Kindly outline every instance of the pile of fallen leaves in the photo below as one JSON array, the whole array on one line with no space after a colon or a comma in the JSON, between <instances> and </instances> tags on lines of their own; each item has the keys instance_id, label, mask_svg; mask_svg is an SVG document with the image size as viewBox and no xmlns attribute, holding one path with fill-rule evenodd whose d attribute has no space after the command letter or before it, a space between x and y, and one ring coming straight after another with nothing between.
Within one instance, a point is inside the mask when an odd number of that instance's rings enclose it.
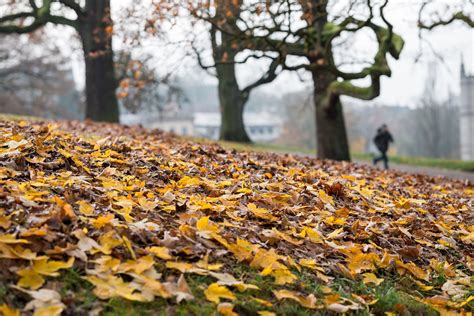
<instances>
[{"instance_id":1,"label":"pile of fallen leaves","mask_svg":"<svg viewBox=\"0 0 474 316\"><path fill-rule=\"evenodd\" d=\"M20 311L40 315L75 314L74 305L61 294L61 275L71 269L92 287L97 303L91 313L100 313L106 301L116 298L142 302L165 300L166 304L178 306L201 297L202 303L215 304L215 310L225 315L236 315L241 300L253 300L258 308L253 313L272 316L276 306L292 301L304 309L343 312L369 311L378 299L370 292L339 295L331 285L341 278L364 284L369 290L380 286L389 279L399 280L412 289L409 296L439 311L468 311L473 307L474 231L473 221L474 191L471 183L382 171L359 165L264 153L238 152L224 149L216 144L198 144L156 131L105 124L69 122L0 121L0 283L4 285L0 298L0 311L7 315L18 315ZM264 289L238 267L244 266L257 274L273 286ZM210 281L194 291L189 286L189 277L201 276ZM307 290L308 277L320 288L316 294ZM271 290L271 298L260 293Z\"/></svg>"}]
</instances>

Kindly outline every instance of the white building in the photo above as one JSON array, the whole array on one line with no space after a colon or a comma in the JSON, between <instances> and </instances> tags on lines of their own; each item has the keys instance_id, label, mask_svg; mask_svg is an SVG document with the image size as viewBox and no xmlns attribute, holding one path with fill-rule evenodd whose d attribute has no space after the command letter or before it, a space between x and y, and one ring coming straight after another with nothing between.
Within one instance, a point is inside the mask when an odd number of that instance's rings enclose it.
<instances>
[{"instance_id":1,"label":"white building","mask_svg":"<svg viewBox=\"0 0 474 316\"><path fill-rule=\"evenodd\" d=\"M194 116L192 112L179 109L179 107L175 104L168 104L162 111L158 112L133 114L129 113L121 115L120 119L121 123L128 125L141 125L147 128L154 128L184 136L189 136L194 135L194 128L193 124L194 120Z\"/></svg>"},{"instance_id":2,"label":"white building","mask_svg":"<svg viewBox=\"0 0 474 316\"><path fill-rule=\"evenodd\" d=\"M461 65L461 84L460 117L460 134L461 156L462 160L474 160L474 75L468 75L465 70L463 62Z\"/></svg>"},{"instance_id":3,"label":"white building","mask_svg":"<svg viewBox=\"0 0 474 316\"><path fill-rule=\"evenodd\" d=\"M279 117L268 112L253 113L249 112L244 112L244 123L248 134L252 141L257 142L270 142L276 140L282 133L283 122ZM221 115L217 112L199 112L194 114L194 135L211 139L218 139L221 122Z\"/></svg>"}]
</instances>

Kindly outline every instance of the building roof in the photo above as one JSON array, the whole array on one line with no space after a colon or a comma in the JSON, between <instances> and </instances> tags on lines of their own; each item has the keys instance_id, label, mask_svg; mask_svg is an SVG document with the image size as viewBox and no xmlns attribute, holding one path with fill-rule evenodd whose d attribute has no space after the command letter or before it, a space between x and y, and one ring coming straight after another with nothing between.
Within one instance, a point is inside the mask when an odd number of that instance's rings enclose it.
<instances>
[{"instance_id":1,"label":"building roof","mask_svg":"<svg viewBox=\"0 0 474 316\"><path fill-rule=\"evenodd\" d=\"M283 121L280 117L268 112L261 112L257 113L249 112L244 112L244 122L247 127L258 126L271 126L282 125ZM197 126L220 127L221 123L221 117L220 113L216 112L196 112L194 115L194 125Z\"/></svg>"}]
</instances>

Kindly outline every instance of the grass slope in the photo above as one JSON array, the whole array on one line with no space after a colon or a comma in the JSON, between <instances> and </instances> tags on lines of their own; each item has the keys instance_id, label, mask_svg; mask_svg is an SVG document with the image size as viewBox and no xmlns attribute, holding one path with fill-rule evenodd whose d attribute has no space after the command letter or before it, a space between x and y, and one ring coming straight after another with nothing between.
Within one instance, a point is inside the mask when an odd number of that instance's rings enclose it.
<instances>
[{"instance_id":1,"label":"grass slope","mask_svg":"<svg viewBox=\"0 0 474 316\"><path fill-rule=\"evenodd\" d=\"M437 158L419 157L396 156L390 155L390 161L393 163L405 165L421 166L452 170L457 170L469 172L474 172L474 161L467 161L444 159ZM292 154L299 154L311 156L315 156L315 151L313 150L303 148L266 144L245 144L223 141L218 141L224 148L235 149L244 151L274 152L283 154L287 153ZM354 152L351 154L353 159L367 161L371 161L373 158L372 154ZM198 140L202 142L205 140Z\"/></svg>"},{"instance_id":2,"label":"grass slope","mask_svg":"<svg viewBox=\"0 0 474 316\"><path fill-rule=\"evenodd\" d=\"M85 315L90 313L108 315L274 315L325 315L344 313L365 315L390 313L406 315L466 312L473 309L474 230L472 217L474 188L461 182L381 171L364 166L258 152L237 151L212 143L199 143L159 132L110 124L5 120L0 122L0 312L11 315L34 313L38 315Z\"/></svg>"}]
</instances>

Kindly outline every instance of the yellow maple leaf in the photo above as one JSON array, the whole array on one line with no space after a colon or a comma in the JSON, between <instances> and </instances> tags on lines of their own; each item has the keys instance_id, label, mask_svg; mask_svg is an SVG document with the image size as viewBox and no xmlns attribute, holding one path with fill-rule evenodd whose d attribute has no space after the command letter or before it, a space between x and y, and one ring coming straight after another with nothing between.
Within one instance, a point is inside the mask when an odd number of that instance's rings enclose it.
<instances>
[{"instance_id":1,"label":"yellow maple leaf","mask_svg":"<svg viewBox=\"0 0 474 316\"><path fill-rule=\"evenodd\" d=\"M351 175L342 175L341 177L352 182L355 182L357 179L355 176Z\"/></svg>"},{"instance_id":2,"label":"yellow maple leaf","mask_svg":"<svg viewBox=\"0 0 474 316\"><path fill-rule=\"evenodd\" d=\"M237 190L236 193L241 193L248 194L252 193L252 190L248 188L241 188Z\"/></svg>"},{"instance_id":3,"label":"yellow maple leaf","mask_svg":"<svg viewBox=\"0 0 474 316\"><path fill-rule=\"evenodd\" d=\"M336 239L342 236L344 231L344 228L342 227L340 228L335 230L329 234L327 235L327 239Z\"/></svg>"},{"instance_id":4,"label":"yellow maple leaf","mask_svg":"<svg viewBox=\"0 0 474 316\"><path fill-rule=\"evenodd\" d=\"M123 234L122 238L124 245L125 243L126 248L129 252L133 259L136 259L136 256L134 251L132 245L131 241L124 235ZM118 244L114 244L113 244L114 246ZM104 245L103 246L104 248Z\"/></svg>"},{"instance_id":5,"label":"yellow maple leaf","mask_svg":"<svg viewBox=\"0 0 474 316\"><path fill-rule=\"evenodd\" d=\"M10 216L8 216L0 215L0 227L6 230L11 226L12 222L10 220Z\"/></svg>"},{"instance_id":6,"label":"yellow maple leaf","mask_svg":"<svg viewBox=\"0 0 474 316\"><path fill-rule=\"evenodd\" d=\"M146 298L141 294L136 292L136 289L128 283L124 282L122 278L117 276L109 275L105 275L103 279L93 275L84 277L95 286L93 291L95 295L101 299L105 300L114 297L122 297L129 300L136 301L146 301Z\"/></svg>"},{"instance_id":7,"label":"yellow maple leaf","mask_svg":"<svg viewBox=\"0 0 474 316\"><path fill-rule=\"evenodd\" d=\"M268 307L272 307L273 305L270 301L258 298L255 298L254 296L253 300L258 303L264 306Z\"/></svg>"},{"instance_id":8,"label":"yellow maple leaf","mask_svg":"<svg viewBox=\"0 0 474 316\"><path fill-rule=\"evenodd\" d=\"M421 279L427 281L429 276L429 270L423 269L419 267L414 263L413 262L405 263L399 260L396 261L397 270L400 272L400 270L405 270L409 272L414 276L419 279Z\"/></svg>"},{"instance_id":9,"label":"yellow maple leaf","mask_svg":"<svg viewBox=\"0 0 474 316\"><path fill-rule=\"evenodd\" d=\"M315 269L317 268L317 264L315 259L300 259L299 264L300 265L311 269Z\"/></svg>"},{"instance_id":10,"label":"yellow maple leaf","mask_svg":"<svg viewBox=\"0 0 474 316\"><path fill-rule=\"evenodd\" d=\"M221 270L220 269L225 265L223 264L209 264L209 253L206 253L206 254L203 259L197 262L196 265L197 267L211 271Z\"/></svg>"},{"instance_id":11,"label":"yellow maple leaf","mask_svg":"<svg viewBox=\"0 0 474 316\"><path fill-rule=\"evenodd\" d=\"M77 203L79 206L79 212L86 216L90 216L94 215L94 208L91 204L86 201L82 200L83 201L78 201Z\"/></svg>"},{"instance_id":12,"label":"yellow maple leaf","mask_svg":"<svg viewBox=\"0 0 474 316\"><path fill-rule=\"evenodd\" d=\"M350 257L348 267L352 274L358 274L363 271L369 270L371 271L375 269L375 264L379 261L380 261L377 255L373 253L359 253L354 256Z\"/></svg>"},{"instance_id":13,"label":"yellow maple leaf","mask_svg":"<svg viewBox=\"0 0 474 316\"><path fill-rule=\"evenodd\" d=\"M250 203L247 205L247 209L253 214L257 217L260 218L267 220L274 221L278 219L278 218L272 215L268 210L263 208L258 208L254 203Z\"/></svg>"},{"instance_id":14,"label":"yellow maple leaf","mask_svg":"<svg viewBox=\"0 0 474 316\"><path fill-rule=\"evenodd\" d=\"M3 315L4 316L20 316L20 310L15 309L10 307L6 304L2 304L1 306L0 304L0 311Z\"/></svg>"},{"instance_id":15,"label":"yellow maple leaf","mask_svg":"<svg viewBox=\"0 0 474 316\"><path fill-rule=\"evenodd\" d=\"M33 316L56 316L61 315L61 314L64 309L64 305L60 304L55 304L53 305L43 306L35 309Z\"/></svg>"},{"instance_id":16,"label":"yellow maple leaf","mask_svg":"<svg viewBox=\"0 0 474 316\"><path fill-rule=\"evenodd\" d=\"M172 296L163 284L157 280L153 279L153 278L142 275L138 276L138 277L141 282L143 282L143 285L142 292L150 292L155 296L166 298L168 298Z\"/></svg>"},{"instance_id":17,"label":"yellow maple leaf","mask_svg":"<svg viewBox=\"0 0 474 316\"><path fill-rule=\"evenodd\" d=\"M31 290L36 290L40 288L44 283L45 281L43 277L31 268L30 267L28 268L22 269L16 272L21 277L18 282L17 284L19 287L33 289Z\"/></svg>"},{"instance_id":18,"label":"yellow maple leaf","mask_svg":"<svg viewBox=\"0 0 474 316\"><path fill-rule=\"evenodd\" d=\"M262 249L261 248L257 250L253 259L250 263L251 268L252 267L258 267L263 268L272 267L274 263L275 263L279 260L284 258L283 257L278 255L273 248L267 251L268 250Z\"/></svg>"},{"instance_id":19,"label":"yellow maple leaf","mask_svg":"<svg viewBox=\"0 0 474 316\"><path fill-rule=\"evenodd\" d=\"M110 230L110 231L104 234L99 237L100 251L105 254L110 255L115 247L125 244L126 248L132 253L132 257L134 257L134 254L132 249L131 248L131 244L129 240L124 236L123 237L125 238L119 238L116 234L114 230ZM128 240L128 244L124 241Z\"/></svg>"},{"instance_id":20,"label":"yellow maple leaf","mask_svg":"<svg viewBox=\"0 0 474 316\"><path fill-rule=\"evenodd\" d=\"M97 217L99 218L93 219L92 218L91 223L95 228L99 229L112 222L114 218L115 218L113 214L106 214L108 215L104 215Z\"/></svg>"},{"instance_id":21,"label":"yellow maple leaf","mask_svg":"<svg viewBox=\"0 0 474 316\"><path fill-rule=\"evenodd\" d=\"M299 236L303 238L308 237L312 242L317 243L322 243L324 242L320 234L310 227L305 227L299 234Z\"/></svg>"},{"instance_id":22,"label":"yellow maple leaf","mask_svg":"<svg viewBox=\"0 0 474 316\"><path fill-rule=\"evenodd\" d=\"M4 235L0 235L0 243L7 244L28 244L29 242L28 240L24 239L18 239L16 238L16 234L2 234Z\"/></svg>"},{"instance_id":23,"label":"yellow maple leaf","mask_svg":"<svg viewBox=\"0 0 474 316\"><path fill-rule=\"evenodd\" d=\"M329 217L324 219L324 223L331 226L336 225L344 225L346 222L347 221L343 218L337 218L333 216L331 216Z\"/></svg>"},{"instance_id":24,"label":"yellow maple leaf","mask_svg":"<svg viewBox=\"0 0 474 316\"><path fill-rule=\"evenodd\" d=\"M196 227L202 236L206 238L210 238L210 235L219 232L219 226L215 224L211 221L209 220L209 216L207 216L199 219L196 223Z\"/></svg>"},{"instance_id":25,"label":"yellow maple leaf","mask_svg":"<svg viewBox=\"0 0 474 316\"><path fill-rule=\"evenodd\" d=\"M226 316L236 316L240 315L233 311L234 305L230 303L226 302L224 303L220 303L217 308L218 312L223 315Z\"/></svg>"},{"instance_id":26,"label":"yellow maple leaf","mask_svg":"<svg viewBox=\"0 0 474 316\"><path fill-rule=\"evenodd\" d=\"M184 176L184 177L180 179L177 183L178 188L182 188L190 186L196 186L201 184L202 183L201 179L197 178L193 178L188 176Z\"/></svg>"},{"instance_id":27,"label":"yellow maple leaf","mask_svg":"<svg viewBox=\"0 0 474 316\"><path fill-rule=\"evenodd\" d=\"M333 205L335 204L332 196L328 195L325 191L321 190L318 191L319 197L324 204L328 204Z\"/></svg>"},{"instance_id":28,"label":"yellow maple leaf","mask_svg":"<svg viewBox=\"0 0 474 316\"><path fill-rule=\"evenodd\" d=\"M384 280L383 278L377 278L377 276L375 274L371 273L364 273L363 276L364 277L363 280L364 284L373 284L377 286L381 284Z\"/></svg>"},{"instance_id":29,"label":"yellow maple leaf","mask_svg":"<svg viewBox=\"0 0 474 316\"><path fill-rule=\"evenodd\" d=\"M119 259L108 256L103 256L95 260L96 265L96 271L101 272L106 272L110 271L117 272L119 269L121 263Z\"/></svg>"},{"instance_id":30,"label":"yellow maple leaf","mask_svg":"<svg viewBox=\"0 0 474 316\"><path fill-rule=\"evenodd\" d=\"M191 263L179 262L167 261L166 263L166 267L170 269L174 269L178 270L183 273L184 273L193 268L193 266Z\"/></svg>"},{"instance_id":31,"label":"yellow maple leaf","mask_svg":"<svg viewBox=\"0 0 474 316\"><path fill-rule=\"evenodd\" d=\"M435 286L430 286L426 285L423 283L417 280L413 280L413 282L421 289L419 290L425 291L429 291L433 289L434 287Z\"/></svg>"},{"instance_id":32,"label":"yellow maple leaf","mask_svg":"<svg viewBox=\"0 0 474 316\"><path fill-rule=\"evenodd\" d=\"M271 275L273 276L275 280L275 284L279 285L290 284L294 283L297 279L297 278L289 269L285 268L281 269L277 269L273 271L272 271Z\"/></svg>"},{"instance_id":33,"label":"yellow maple leaf","mask_svg":"<svg viewBox=\"0 0 474 316\"><path fill-rule=\"evenodd\" d=\"M58 270L71 268L74 262L75 257L70 257L67 262L48 260L47 258L34 261L32 269L36 272L42 275L51 276L59 276Z\"/></svg>"},{"instance_id":34,"label":"yellow maple leaf","mask_svg":"<svg viewBox=\"0 0 474 316\"><path fill-rule=\"evenodd\" d=\"M308 308L313 309L317 308L315 295L311 294L306 297L299 293L287 290L280 290L278 291L273 291L274 294L278 300L287 299L289 299L293 300L297 302L302 306Z\"/></svg>"},{"instance_id":35,"label":"yellow maple leaf","mask_svg":"<svg viewBox=\"0 0 474 316\"><path fill-rule=\"evenodd\" d=\"M292 237L286 233L280 231L275 228L273 228L272 231L274 233L281 239L286 241L296 246L298 246L304 243L304 241L302 240L298 240Z\"/></svg>"},{"instance_id":36,"label":"yellow maple leaf","mask_svg":"<svg viewBox=\"0 0 474 316\"><path fill-rule=\"evenodd\" d=\"M0 243L0 258L17 259L22 258L20 259L31 260L38 260L45 257L42 257L44 256L38 257L36 253L27 248L22 248L20 245L10 246L7 244Z\"/></svg>"},{"instance_id":37,"label":"yellow maple leaf","mask_svg":"<svg viewBox=\"0 0 474 316\"><path fill-rule=\"evenodd\" d=\"M154 247L149 247L145 249L147 250L159 258L164 260L168 260L172 259L172 257L169 253L169 249L165 247L164 247L152 246Z\"/></svg>"},{"instance_id":38,"label":"yellow maple leaf","mask_svg":"<svg viewBox=\"0 0 474 316\"><path fill-rule=\"evenodd\" d=\"M254 245L251 243L242 239L238 238L235 244L230 244L228 245L228 249L234 254L239 261L243 261L248 260L252 257L252 252L258 248L258 246Z\"/></svg>"},{"instance_id":39,"label":"yellow maple leaf","mask_svg":"<svg viewBox=\"0 0 474 316\"><path fill-rule=\"evenodd\" d=\"M121 264L119 269L124 272L131 271L135 272L136 274L140 274L154 266L154 261L153 257L149 256L145 256L141 257L136 260L127 260L125 263Z\"/></svg>"},{"instance_id":40,"label":"yellow maple leaf","mask_svg":"<svg viewBox=\"0 0 474 316\"><path fill-rule=\"evenodd\" d=\"M220 299L223 298L231 300L235 300L236 298L234 294L228 289L224 286L222 286L217 283L213 283L208 286L208 287L204 292L206 299L217 304L221 303L220 302Z\"/></svg>"},{"instance_id":41,"label":"yellow maple leaf","mask_svg":"<svg viewBox=\"0 0 474 316\"><path fill-rule=\"evenodd\" d=\"M24 237L39 236L39 237L46 236L48 233L48 226L46 225L43 226L38 228L39 227L33 227L21 233L20 236Z\"/></svg>"}]
</instances>

